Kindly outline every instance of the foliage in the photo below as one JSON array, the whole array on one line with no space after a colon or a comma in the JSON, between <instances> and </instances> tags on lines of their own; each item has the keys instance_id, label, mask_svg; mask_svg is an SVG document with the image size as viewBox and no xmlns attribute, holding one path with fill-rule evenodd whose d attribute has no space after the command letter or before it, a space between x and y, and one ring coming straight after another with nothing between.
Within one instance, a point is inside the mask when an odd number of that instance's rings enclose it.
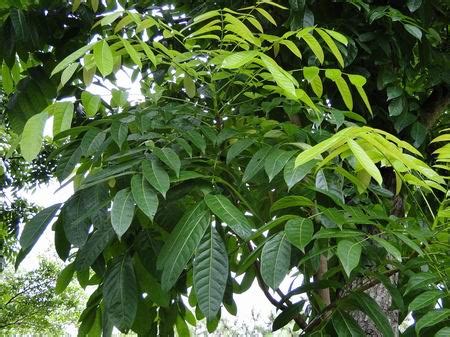
<instances>
[{"instance_id":1,"label":"foliage","mask_svg":"<svg viewBox=\"0 0 450 337\"><path fill-rule=\"evenodd\" d=\"M28 162L40 152L45 123L53 118L53 150L48 159L56 161L55 177L63 184L73 183L76 192L67 202L42 210L24 227L17 264L21 262L53 218L57 253L67 264L63 278L77 277L82 286L97 285L81 318L80 335L110 334L113 326L145 335L187 334L186 322L193 324L207 316L208 331L216 329L222 310L237 314L232 294L246 291L255 279L269 299L281 312L272 325L275 330L292 320L302 334L339 335L365 335L350 314L355 310L364 311L386 337L395 333L381 308L363 291L381 282L390 292L401 321L411 312L416 322L403 335L430 335L448 326L449 312L448 290L449 268L447 210L448 130L429 147L429 140L447 123L448 89L448 16L443 2L409 1L393 5L351 0L338 2L320 1L291 1L285 6L268 1L218 6L208 0L182 7L153 7L143 1L120 1L122 9L113 1L74 2L69 9L56 0L47 12L30 7L6 9L2 37L18 42L3 52L5 91L11 94L6 115L12 131L20 135L20 152ZM117 79L120 69L125 69L139 85L146 101L133 105ZM278 284L293 269L301 286L282 294ZM95 94L93 82L110 88L110 99ZM53 29L55 33L34 38L33 33ZM195 317L181 298L187 295ZM294 299L302 293L309 301ZM355 279L365 281L355 289ZM436 161L429 151L438 153Z\"/></svg>"},{"instance_id":2,"label":"foliage","mask_svg":"<svg viewBox=\"0 0 450 337\"><path fill-rule=\"evenodd\" d=\"M9 269L4 272L0 275L0 300L2 304L0 308L0 329L4 335L17 334L32 334L38 331L43 334L59 335L66 331L69 325L75 325L77 321L77 316L81 313L81 309L83 294L78 286L70 285L64 293L60 294L55 294L55 287L56 281L60 268L54 263L42 260L38 268L29 272L14 273Z\"/></svg>"}]
</instances>

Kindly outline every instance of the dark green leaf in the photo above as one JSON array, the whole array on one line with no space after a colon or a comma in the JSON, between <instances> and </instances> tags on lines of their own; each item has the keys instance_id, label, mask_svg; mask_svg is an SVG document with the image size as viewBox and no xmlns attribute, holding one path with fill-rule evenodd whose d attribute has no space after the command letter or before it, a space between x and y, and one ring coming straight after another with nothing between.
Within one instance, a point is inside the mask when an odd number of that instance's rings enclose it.
<instances>
[{"instance_id":1,"label":"dark green leaf","mask_svg":"<svg viewBox=\"0 0 450 337\"><path fill-rule=\"evenodd\" d=\"M128 129L127 125L118 121L114 121L111 126L111 137L116 144L121 148L123 143L124 143L127 138L128 133Z\"/></svg>"},{"instance_id":2,"label":"dark green leaf","mask_svg":"<svg viewBox=\"0 0 450 337\"><path fill-rule=\"evenodd\" d=\"M170 148L162 148L162 149L155 147L153 150L153 154L154 154L165 164L174 171L177 177L179 177L180 170L181 164L180 159L176 153Z\"/></svg>"},{"instance_id":3,"label":"dark green leaf","mask_svg":"<svg viewBox=\"0 0 450 337\"><path fill-rule=\"evenodd\" d=\"M125 333L130 329L134 321L136 315L138 302L138 296L134 270L131 259L128 255L122 257L115 260L112 265L107 271L104 282L103 293L106 315L108 316L108 320L122 332Z\"/></svg>"},{"instance_id":4,"label":"dark green leaf","mask_svg":"<svg viewBox=\"0 0 450 337\"><path fill-rule=\"evenodd\" d=\"M134 175L131 180L131 189L133 198L138 206L152 221L154 217L158 208L159 201L156 194L147 181L143 176L139 175Z\"/></svg>"},{"instance_id":5,"label":"dark green leaf","mask_svg":"<svg viewBox=\"0 0 450 337\"><path fill-rule=\"evenodd\" d=\"M265 146L254 154L247 166L244 172L244 174L242 180L244 183L248 181L261 171L264 166L265 159L269 153L271 149L271 147L267 146Z\"/></svg>"},{"instance_id":6,"label":"dark green leaf","mask_svg":"<svg viewBox=\"0 0 450 337\"><path fill-rule=\"evenodd\" d=\"M277 289L287 274L289 270L291 247L286 238L286 233L281 232L265 243L261 255L261 274L265 283L273 289Z\"/></svg>"},{"instance_id":7,"label":"dark green leaf","mask_svg":"<svg viewBox=\"0 0 450 337\"><path fill-rule=\"evenodd\" d=\"M301 312L303 306L305 302L306 301L302 300L300 302L290 305L289 306L286 310L282 311L274 320L272 324L272 330L273 332L278 330L282 328L286 325L300 312Z\"/></svg>"},{"instance_id":8,"label":"dark green leaf","mask_svg":"<svg viewBox=\"0 0 450 337\"><path fill-rule=\"evenodd\" d=\"M132 194L130 190L128 188L120 190L114 197L113 204L111 210L111 220L112 226L120 240L122 235L127 231L131 224L134 214L134 202Z\"/></svg>"},{"instance_id":9,"label":"dark green leaf","mask_svg":"<svg viewBox=\"0 0 450 337\"><path fill-rule=\"evenodd\" d=\"M427 291L420 294L410 303L408 308L410 311L414 311L419 310L425 308L429 306L433 306L436 304L437 300L443 296L442 292L438 290L429 290L431 291Z\"/></svg>"},{"instance_id":10,"label":"dark green leaf","mask_svg":"<svg viewBox=\"0 0 450 337\"><path fill-rule=\"evenodd\" d=\"M286 237L290 243L298 248L303 252L306 246L312 239L314 231L314 226L311 220L309 219L298 217L299 218L289 220L286 224L285 229Z\"/></svg>"},{"instance_id":11,"label":"dark green leaf","mask_svg":"<svg viewBox=\"0 0 450 337\"><path fill-rule=\"evenodd\" d=\"M170 181L169 177L167 173L161 165L158 160L153 160L149 161L144 159L142 166L143 175L152 186L163 195L165 199L166 193L170 187Z\"/></svg>"},{"instance_id":12,"label":"dark green leaf","mask_svg":"<svg viewBox=\"0 0 450 337\"><path fill-rule=\"evenodd\" d=\"M338 242L337 251L337 255L347 275L350 276L351 271L358 266L360 260L361 252L361 244L358 242L354 242L347 240L342 240Z\"/></svg>"},{"instance_id":13,"label":"dark green leaf","mask_svg":"<svg viewBox=\"0 0 450 337\"><path fill-rule=\"evenodd\" d=\"M226 249L221 237L218 234L214 227L207 231L198 248L194 259L193 270L194 287L197 297L199 306L202 312L208 320L212 320L216 315L220 308L224 294L228 275L228 258Z\"/></svg>"},{"instance_id":14,"label":"dark green leaf","mask_svg":"<svg viewBox=\"0 0 450 337\"><path fill-rule=\"evenodd\" d=\"M57 278L55 288L55 292L56 294L60 294L66 289L73 277L74 272L75 270L74 265L75 264L71 263L65 267L60 273Z\"/></svg>"},{"instance_id":15,"label":"dark green leaf","mask_svg":"<svg viewBox=\"0 0 450 337\"><path fill-rule=\"evenodd\" d=\"M255 140L253 139L240 139L231 146L228 150L226 160L227 166L230 162L230 161L240 154L253 144L254 144Z\"/></svg>"},{"instance_id":16,"label":"dark green leaf","mask_svg":"<svg viewBox=\"0 0 450 337\"><path fill-rule=\"evenodd\" d=\"M334 328L336 332L336 336L343 337L363 337L367 335L364 332L351 316L339 310L336 310L332 318L332 323Z\"/></svg>"},{"instance_id":17,"label":"dark green leaf","mask_svg":"<svg viewBox=\"0 0 450 337\"><path fill-rule=\"evenodd\" d=\"M217 195L209 194L205 196L205 201L207 205L215 215L221 219L225 223L240 237L246 241L252 234L252 225L242 212L237 207L233 205L229 199L222 195Z\"/></svg>"},{"instance_id":18,"label":"dark green leaf","mask_svg":"<svg viewBox=\"0 0 450 337\"><path fill-rule=\"evenodd\" d=\"M286 151L275 148L265 157L264 167L269 179L269 182L281 171L289 160L297 151Z\"/></svg>"},{"instance_id":19,"label":"dark green leaf","mask_svg":"<svg viewBox=\"0 0 450 337\"><path fill-rule=\"evenodd\" d=\"M430 311L423 316L416 322L415 329L418 335L419 335L421 330L424 328L432 326L445 320L449 318L450 316L450 309L438 309Z\"/></svg>"},{"instance_id":20,"label":"dark green leaf","mask_svg":"<svg viewBox=\"0 0 450 337\"><path fill-rule=\"evenodd\" d=\"M163 290L169 290L175 283L193 254L210 223L210 215L203 202L198 202L195 207L186 213L177 224L166 241L160 252L157 261L157 265L159 269L163 269L163 273L161 279Z\"/></svg>"},{"instance_id":21,"label":"dark green leaf","mask_svg":"<svg viewBox=\"0 0 450 337\"><path fill-rule=\"evenodd\" d=\"M310 161L302 165L295 167L295 158L292 158L286 165L284 169L284 179L287 185L289 190L296 184L303 179L306 175L310 173L312 169L317 163L315 160Z\"/></svg>"}]
</instances>

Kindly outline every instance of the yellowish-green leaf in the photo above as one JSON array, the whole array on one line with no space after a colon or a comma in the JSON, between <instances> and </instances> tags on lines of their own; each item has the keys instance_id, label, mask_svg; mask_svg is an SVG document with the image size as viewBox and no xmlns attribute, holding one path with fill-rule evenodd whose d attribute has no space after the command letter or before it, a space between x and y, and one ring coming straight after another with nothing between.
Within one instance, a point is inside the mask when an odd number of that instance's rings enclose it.
<instances>
[{"instance_id":1,"label":"yellowish-green leaf","mask_svg":"<svg viewBox=\"0 0 450 337\"><path fill-rule=\"evenodd\" d=\"M381 185L383 180L381 174L379 170L364 150L357 142L352 139L348 138L347 143L350 149L361 166Z\"/></svg>"},{"instance_id":2,"label":"yellowish-green leaf","mask_svg":"<svg viewBox=\"0 0 450 337\"><path fill-rule=\"evenodd\" d=\"M100 72L104 77L112 73L114 65L113 55L110 47L104 39L94 45L93 52L96 65Z\"/></svg>"},{"instance_id":3,"label":"yellowish-green leaf","mask_svg":"<svg viewBox=\"0 0 450 337\"><path fill-rule=\"evenodd\" d=\"M142 68L142 63L139 54L136 50L130 43L129 41L125 39L121 39L122 42L125 48L125 49L132 60L141 70Z\"/></svg>"},{"instance_id":4,"label":"yellowish-green leaf","mask_svg":"<svg viewBox=\"0 0 450 337\"><path fill-rule=\"evenodd\" d=\"M295 44L295 43L289 40L283 40L279 41L279 44L283 44L284 45L295 55L299 58L301 59L302 57L300 50L298 48Z\"/></svg>"},{"instance_id":5,"label":"yellowish-green leaf","mask_svg":"<svg viewBox=\"0 0 450 337\"><path fill-rule=\"evenodd\" d=\"M320 110L317 107L306 92L304 90L300 89L296 89L295 91L296 93L296 97L299 99L304 103L310 107L317 112Z\"/></svg>"},{"instance_id":6,"label":"yellowish-green leaf","mask_svg":"<svg viewBox=\"0 0 450 337\"><path fill-rule=\"evenodd\" d=\"M274 79L278 86L284 90L288 97L297 97L294 84L292 80L286 75L284 70L271 58L263 53L259 53L259 56L267 69L272 75Z\"/></svg>"},{"instance_id":7,"label":"yellowish-green leaf","mask_svg":"<svg viewBox=\"0 0 450 337\"><path fill-rule=\"evenodd\" d=\"M319 28L316 29L316 30L327 45L332 53L335 57L339 63L342 68L344 67L344 61L342 55L336 45L332 38L327 34L327 32Z\"/></svg>"},{"instance_id":8,"label":"yellowish-green leaf","mask_svg":"<svg viewBox=\"0 0 450 337\"><path fill-rule=\"evenodd\" d=\"M273 17L265 10L263 8L257 7L256 9L264 18L275 26L277 26L277 24Z\"/></svg>"},{"instance_id":9,"label":"yellowish-green leaf","mask_svg":"<svg viewBox=\"0 0 450 337\"><path fill-rule=\"evenodd\" d=\"M120 31L123 28L129 24L134 21L133 16L129 14L128 15L123 17L117 24L114 29L114 33L116 33Z\"/></svg>"},{"instance_id":10,"label":"yellowish-green leaf","mask_svg":"<svg viewBox=\"0 0 450 337\"><path fill-rule=\"evenodd\" d=\"M258 55L258 51L244 51L240 52L237 52L233 53L225 58L222 63L222 68L231 69L236 69L241 67L250 62Z\"/></svg>"},{"instance_id":11,"label":"yellowish-green leaf","mask_svg":"<svg viewBox=\"0 0 450 337\"><path fill-rule=\"evenodd\" d=\"M183 81L184 87L186 91L186 94L191 98L195 97L196 93L196 88L195 84L193 80L189 75L185 73Z\"/></svg>"},{"instance_id":12,"label":"yellowish-green leaf","mask_svg":"<svg viewBox=\"0 0 450 337\"><path fill-rule=\"evenodd\" d=\"M45 111L31 117L26 123L23 131L20 143L21 154L26 161L29 162L36 158L40 151L42 145L44 128L49 114Z\"/></svg>"},{"instance_id":13,"label":"yellowish-green leaf","mask_svg":"<svg viewBox=\"0 0 450 337\"><path fill-rule=\"evenodd\" d=\"M71 102L56 102L46 108L45 110L49 115L54 117L53 120L53 135L55 135L70 128L73 116L74 108L74 104Z\"/></svg>"},{"instance_id":14,"label":"yellowish-green leaf","mask_svg":"<svg viewBox=\"0 0 450 337\"><path fill-rule=\"evenodd\" d=\"M311 34L303 32L300 32L297 36L305 41L314 54L322 65L323 61L324 63L324 55L323 50L316 38Z\"/></svg>"},{"instance_id":15,"label":"yellowish-green leaf","mask_svg":"<svg viewBox=\"0 0 450 337\"><path fill-rule=\"evenodd\" d=\"M225 18L224 20L229 23L225 27L226 30L233 32L239 36L240 36L249 42L259 46L261 45L260 41L248 28L244 23L235 17L230 14L225 14Z\"/></svg>"},{"instance_id":16,"label":"yellowish-green leaf","mask_svg":"<svg viewBox=\"0 0 450 337\"><path fill-rule=\"evenodd\" d=\"M62 72L61 79L61 87L63 87L72 77L76 71L79 65L78 63L72 63Z\"/></svg>"},{"instance_id":17,"label":"yellowish-green leaf","mask_svg":"<svg viewBox=\"0 0 450 337\"><path fill-rule=\"evenodd\" d=\"M2 82L3 88L6 94L8 94L8 95L13 92L14 88L14 83L12 78L11 73L8 67L5 63L3 63L2 68Z\"/></svg>"},{"instance_id":18,"label":"yellowish-green leaf","mask_svg":"<svg viewBox=\"0 0 450 337\"><path fill-rule=\"evenodd\" d=\"M321 79L318 75L311 80L310 84L313 90L317 97L321 97L323 93L323 87Z\"/></svg>"},{"instance_id":19,"label":"yellowish-green leaf","mask_svg":"<svg viewBox=\"0 0 450 337\"><path fill-rule=\"evenodd\" d=\"M81 101L85 110L86 114L88 117L92 117L96 114L100 107L101 102L101 98L86 91L83 91L81 95Z\"/></svg>"},{"instance_id":20,"label":"yellowish-green leaf","mask_svg":"<svg viewBox=\"0 0 450 337\"><path fill-rule=\"evenodd\" d=\"M253 17L246 17L246 18L258 31L262 33L264 32L263 28L261 24L258 20Z\"/></svg>"},{"instance_id":21,"label":"yellowish-green leaf","mask_svg":"<svg viewBox=\"0 0 450 337\"><path fill-rule=\"evenodd\" d=\"M148 44L143 41L140 40L140 44L144 52L148 59L149 60L153 63L153 64L155 67L158 63L155 55L150 48Z\"/></svg>"},{"instance_id":22,"label":"yellowish-green leaf","mask_svg":"<svg viewBox=\"0 0 450 337\"><path fill-rule=\"evenodd\" d=\"M353 101L351 93L349 88L345 80L341 77L340 77L335 80L335 83L347 108L351 111L353 108Z\"/></svg>"},{"instance_id":23,"label":"yellowish-green leaf","mask_svg":"<svg viewBox=\"0 0 450 337\"><path fill-rule=\"evenodd\" d=\"M332 30L324 29L332 38L346 46L348 45L348 39L343 35L342 34Z\"/></svg>"}]
</instances>

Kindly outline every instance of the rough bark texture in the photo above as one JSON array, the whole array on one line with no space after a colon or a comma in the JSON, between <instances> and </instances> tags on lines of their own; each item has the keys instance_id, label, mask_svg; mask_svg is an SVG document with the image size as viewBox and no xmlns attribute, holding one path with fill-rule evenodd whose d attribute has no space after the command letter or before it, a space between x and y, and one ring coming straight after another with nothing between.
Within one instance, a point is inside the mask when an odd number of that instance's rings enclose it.
<instances>
[{"instance_id":1,"label":"rough bark texture","mask_svg":"<svg viewBox=\"0 0 450 337\"><path fill-rule=\"evenodd\" d=\"M397 310L390 310L392 302L392 298L389 292L385 286L381 283L379 283L367 290L365 292L375 300L386 315L390 322L393 330L396 336L398 336L399 316ZM352 313L353 317L366 334L366 336L375 337L383 337L383 335L379 332L374 324L370 318L362 312L358 311ZM359 279L353 283L352 288L357 288L363 284L363 279ZM390 279L392 283L396 284L397 275L393 275Z\"/></svg>"}]
</instances>

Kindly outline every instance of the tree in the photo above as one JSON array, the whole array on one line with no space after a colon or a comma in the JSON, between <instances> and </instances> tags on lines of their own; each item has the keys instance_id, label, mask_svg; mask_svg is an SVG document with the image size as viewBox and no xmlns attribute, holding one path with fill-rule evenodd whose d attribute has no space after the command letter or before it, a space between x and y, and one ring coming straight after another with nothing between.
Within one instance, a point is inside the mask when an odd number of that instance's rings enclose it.
<instances>
[{"instance_id":1,"label":"tree","mask_svg":"<svg viewBox=\"0 0 450 337\"><path fill-rule=\"evenodd\" d=\"M4 57L6 78L18 62L23 68L23 78L11 84L7 118L13 132L21 135L20 152L28 162L40 152L44 124L53 117L53 151L49 158L56 160L55 176L63 183L74 183L75 193L64 205L57 204L40 212L23 228L19 264L53 218L57 253L68 264L65 275L76 275L82 285L98 285L82 315L81 334L111 334L112 327L145 335L173 335L175 327L181 336L188 332L187 324L206 317L209 331L216 329L222 309L236 315L233 293L245 292L255 280L280 313L274 321L274 329L292 320L303 335L396 335L397 325L411 312L415 320L403 335L447 335L450 315L448 296L449 275L447 182L448 152L447 110L449 97L448 16L444 2L310 1L289 1L288 7L271 2L235 3L232 9L203 1L177 7L152 5L144 1L119 1L124 10L117 10L116 1L82 3L75 1L70 9L58 2L48 9L9 9L3 28L3 41L14 36L18 42ZM115 77L119 69L127 69L139 83L146 101L132 105ZM291 269L296 271L300 286L283 293L278 286ZM90 83L111 87L111 100L94 94ZM53 26L59 34L41 35L35 42L30 32L48 29ZM376 297L390 298L392 308L380 307ZM195 316L182 300L187 295ZM26 110L30 98L38 103ZM294 300L299 293L308 299Z\"/></svg>"},{"instance_id":2,"label":"tree","mask_svg":"<svg viewBox=\"0 0 450 337\"><path fill-rule=\"evenodd\" d=\"M42 260L38 268L32 271L16 274L9 269L0 275L0 297L2 305L0 307L0 331L4 334L8 335L13 334L27 334L34 333L58 335L64 333L69 325L76 326L78 316L81 312L82 300L84 296L80 288L74 285L70 285L63 294L55 294L56 277L61 270L55 263Z\"/></svg>"}]
</instances>

